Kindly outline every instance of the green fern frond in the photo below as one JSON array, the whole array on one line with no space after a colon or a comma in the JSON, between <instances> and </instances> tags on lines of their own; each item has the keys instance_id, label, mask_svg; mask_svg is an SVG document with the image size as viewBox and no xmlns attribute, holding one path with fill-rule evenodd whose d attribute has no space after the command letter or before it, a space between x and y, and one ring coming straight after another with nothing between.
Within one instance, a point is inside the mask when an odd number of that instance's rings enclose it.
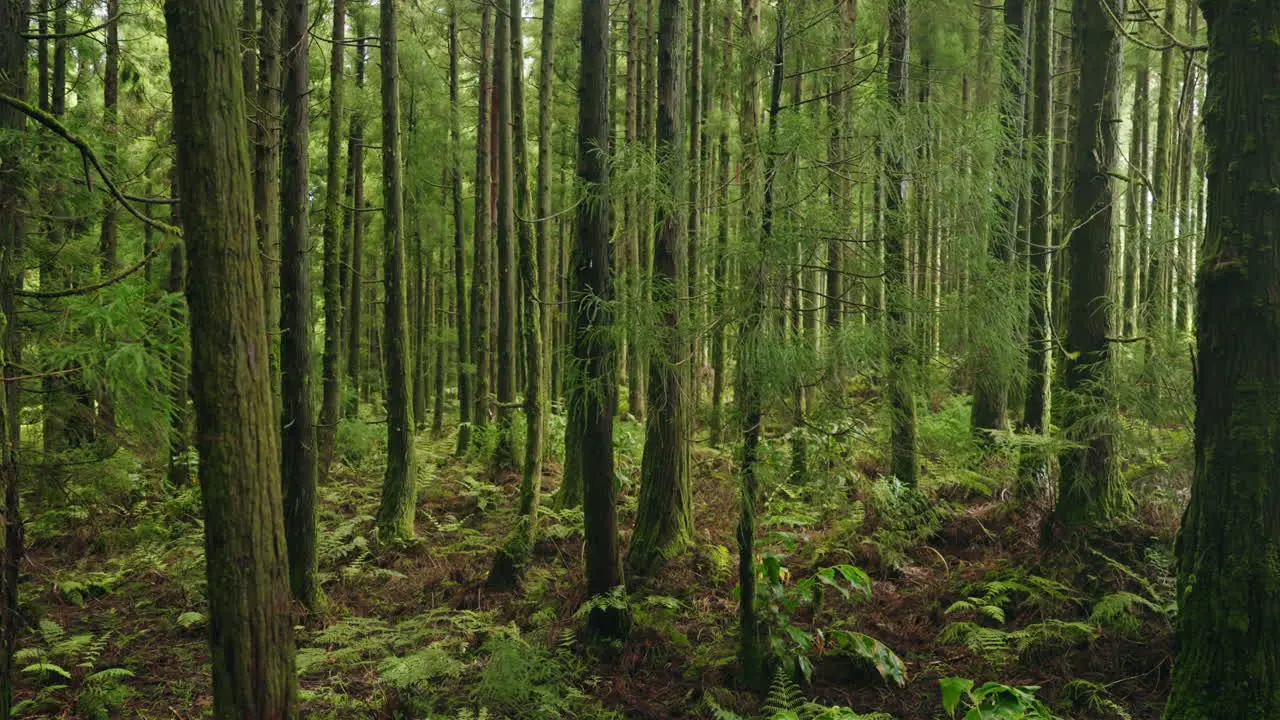
<instances>
[{"instance_id":1,"label":"green fern frond","mask_svg":"<svg viewBox=\"0 0 1280 720\"><path fill-rule=\"evenodd\" d=\"M781 666L775 672L768 696L763 706L767 716L774 716L783 712L798 712L806 701L800 689Z\"/></svg>"}]
</instances>

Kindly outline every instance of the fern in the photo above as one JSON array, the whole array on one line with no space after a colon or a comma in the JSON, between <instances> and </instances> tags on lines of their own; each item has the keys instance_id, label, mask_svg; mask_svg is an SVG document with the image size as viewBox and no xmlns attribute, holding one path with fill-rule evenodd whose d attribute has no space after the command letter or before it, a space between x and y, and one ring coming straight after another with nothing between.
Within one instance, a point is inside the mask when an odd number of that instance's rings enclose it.
<instances>
[{"instance_id":1,"label":"fern","mask_svg":"<svg viewBox=\"0 0 1280 720\"><path fill-rule=\"evenodd\" d=\"M1011 640L1008 632L999 629L984 627L968 620L949 624L938 636L938 642L945 645L959 645L965 647L975 654L986 659L997 666L1007 662Z\"/></svg>"},{"instance_id":2,"label":"fern","mask_svg":"<svg viewBox=\"0 0 1280 720\"><path fill-rule=\"evenodd\" d=\"M399 690L410 690L417 689L429 682L446 678L455 679L461 675L464 666L438 645L432 645L405 656L385 658L379 665L379 678Z\"/></svg>"},{"instance_id":3,"label":"fern","mask_svg":"<svg viewBox=\"0 0 1280 720\"><path fill-rule=\"evenodd\" d=\"M1170 620L1170 610L1143 597L1129 592L1119 592L1106 595L1096 603L1090 617L1090 622L1104 629L1112 630L1129 636L1136 633L1143 627L1141 613L1144 608L1152 612L1166 621Z\"/></svg>"},{"instance_id":4,"label":"fern","mask_svg":"<svg viewBox=\"0 0 1280 720\"><path fill-rule=\"evenodd\" d=\"M784 712L798 712L806 701L800 689L780 666L775 672L768 696L764 704L763 708L767 715L775 717Z\"/></svg>"},{"instance_id":5,"label":"fern","mask_svg":"<svg viewBox=\"0 0 1280 720\"><path fill-rule=\"evenodd\" d=\"M1108 716L1122 720L1132 720L1130 713L1123 707L1110 698L1107 686L1083 679L1078 679L1068 682L1063 689L1063 696L1074 708L1088 711L1092 715Z\"/></svg>"}]
</instances>

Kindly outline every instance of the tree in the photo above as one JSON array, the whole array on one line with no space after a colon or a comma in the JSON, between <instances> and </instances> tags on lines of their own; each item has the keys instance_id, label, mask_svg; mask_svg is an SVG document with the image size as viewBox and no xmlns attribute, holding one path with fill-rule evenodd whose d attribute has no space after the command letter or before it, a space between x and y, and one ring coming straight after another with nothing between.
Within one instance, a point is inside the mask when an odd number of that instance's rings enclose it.
<instances>
[{"instance_id":1,"label":"tree","mask_svg":"<svg viewBox=\"0 0 1280 720\"><path fill-rule=\"evenodd\" d=\"M0 402L0 481L5 495L3 573L0 577L0 717L10 717L13 705L13 660L19 629L19 568L24 546L24 535L20 504L19 471L12 429L19 426L13 411L16 403ZM12 377L12 352L19 346L14 297L15 260L23 242L22 146L18 140L25 124L24 116L14 108L0 104L0 305L3 346L0 350L0 366ZM0 0L0 95L22 98L27 92L27 44L23 34L27 27L28 0Z\"/></svg>"},{"instance_id":2,"label":"tree","mask_svg":"<svg viewBox=\"0 0 1280 720\"><path fill-rule=\"evenodd\" d=\"M1119 473L1114 445L1114 394L1110 345L1112 318L1109 302L1112 279L1112 165L1116 152L1118 116L1118 89L1121 53L1120 36L1111 16L1124 17L1123 0L1079 0L1073 8L1073 27L1076 38L1076 55L1081 71L1077 96L1079 117L1072 142L1071 221L1074 227L1069 242L1070 281L1061 425L1075 445L1060 455L1061 472L1055 520L1067 526L1109 519L1127 511L1131 501Z\"/></svg>"},{"instance_id":3,"label":"tree","mask_svg":"<svg viewBox=\"0 0 1280 720\"><path fill-rule=\"evenodd\" d=\"M885 281L887 288L889 348L888 355L888 388L891 429L891 474L910 488L916 485L919 472L917 453L915 395L916 367L915 345L908 317L910 287L907 272L907 221L905 203L907 175L904 155L907 150L890 143L885 149L885 231L884 235ZM908 95L908 74L910 23L908 0L891 0L888 13L888 98L891 109L899 119L904 112Z\"/></svg>"},{"instance_id":4,"label":"tree","mask_svg":"<svg viewBox=\"0 0 1280 720\"><path fill-rule=\"evenodd\" d=\"M452 203L454 246L454 278L457 342L459 417L458 433L455 454L464 454L470 443L470 420L473 408L471 393L473 374L470 369L469 322L466 279L466 256L462 190L460 111L458 103L458 84L459 62L457 0L451 0L449 7L449 78L450 116L450 191ZM483 204L477 199L477 207Z\"/></svg>"},{"instance_id":5,"label":"tree","mask_svg":"<svg viewBox=\"0 0 1280 720\"><path fill-rule=\"evenodd\" d=\"M1280 310L1273 301L1280 289L1278 254L1280 211L1270 193L1280 156L1280 96L1274 69L1280 61L1280 9L1271 4L1224 0L1207 0L1201 4L1208 30L1208 79L1204 123L1208 147L1208 214L1198 279L1195 446L1195 468L1190 497L1177 543L1178 648L1165 720L1225 720L1229 718L1270 718L1280 715L1280 697L1273 668L1280 664L1275 568L1269 561L1280 546L1280 516L1275 489L1280 476L1275 450L1280 444L1276 397L1280 390Z\"/></svg>"},{"instance_id":6,"label":"tree","mask_svg":"<svg viewBox=\"0 0 1280 720\"><path fill-rule=\"evenodd\" d=\"M317 434L321 467L327 475L334 459L337 427L340 413L342 326L341 268L342 260L342 212L343 180L341 160L342 146L342 126L344 114L344 72L346 13L346 0L333 0L333 45L331 50L329 114L327 122L327 154L324 235L324 342L322 376L322 402Z\"/></svg>"},{"instance_id":7,"label":"tree","mask_svg":"<svg viewBox=\"0 0 1280 720\"><path fill-rule=\"evenodd\" d=\"M1031 124L1029 138L1031 161L1029 260L1031 271L1028 310L1027 385L1022 421L1024 433L1043 434L1048 428L1050 373L1049 266L1052 248L1050 195L1054 152L1051 140L1052 104L1053 7L1051 0L1035 0L1033 6L1033 29L1034 45L1032 65ZM1022 493L1042 493L1048 470L1046 459L1034 450L1028 450L1022 461Z\"/></svg>"},{"instance_id":8,"label":"tree","mask_svg":"<svg viewBox=\"0 0 1280 720\"><path fill-rule=\"evenodd\" d=\"M688 430L689 344L685 336L688 319L687 223L680 199L684 198L685 135L683 118L685 94L684 31L684 6L682 0L663 0L659 3L657 148L660 176L666 179L666 194L677 201L658 204L658 231L654 251L653 304L660 317L654 352L649 356L648 404L638 512L627 562L632 573L650 575L662 562L683 550L693 539L692 489L688 472L689 458Z\"/></svg>"},{"instance_id":9,"label":"tree","mask_svg":"<svg viewBox=\"0 0 1280 720\"><path fill-rule=\"evenodd\" d=\"M167 0L165 7L173 98L179 184L188 199L182 210L184 238L192 269L187 288L192 348L192 394L196 411L206 551L215 718L294 718L297 696L282 507L278 437L267 359L268 341L260 255L254 241L254 212L245 100L239 59L236 11L227 0Z\"/></svg>"},{"instance_id":10,"label":"tree","mask_svg":"<svg viewBox=\"0 0 1280 720\"><path fill-rule=\"evenodd\" d=\"M471 417L473 426L482 427L488 424L490 410L489 387L490 365L489 343L490 267L492 218L489 200L491 182L490 167L490 98L493 86L490 59L493 53L490 38L494 0L480 0L481 10L478 106L478 116L476 140L476 167L475 184L476 190L472 277L470 305L471 319L471 351L473 387L475 405Z\"/></svg>"},{"instance_id":11,"label":"tree","mask_svg":"<svg viewBox=\"0 0 1280 720\"><path fill-rule=\"evenodd\" d=\"M1024 0L1005 0L1004 5L1004 47L1002 67L1003 88L1000 96L1001 164L995 180L996 210L989 240L991 258L980 281L988 301L984 326L978 335L974 398L971 425L982 440L988 440L986 433L993 430L1005 430L1008 426L1008 397L1015 356L1015 345L1009 338L1016 333L1018 317L1007 309L1014 296L1015 258L1018 242L1020 197L1023 192L1022 154L1024 109L1026 94L1025 73L1026 57Z\"/></svg>"},{"instance_id":12,"label":"tree","mask_svg":"<svg viewBox=\"0 0 1280 720\"><path fill-rule=\"evenodd\" d=\"M377 519L379 539L385 542L406 539L413 535L416 497L416 478L414 470L413 427L410 404L411 392L406 285L403 203L403 169L400 152L400 128L398 46L396 21L398 0L382 0L380 7L380 42L382 57L383 186L384 208L384 276L386 284L384 319L384 352L388 437L388 462Z\"/></svg>"},{"instance_id":13,"label":"tree","mask_svg":"<svg viewBox=\"0 0 1280 720\"><path fill-rule=\"evenodd\" d=\"M517 319L516 281L515 168L513 91L517 72L522 81L523 73L519 66L524 59L514 57L514 16L508 8L498 14L495 36L494 88L497 111L496 126L497 146L496 252L497 260L496 274L498 296L496 365L497 417L498 433L494 461L497 467L508 467L514 464L512 416L515 402L516 368L516 349L515 330Z\"/></svg>"},{"instance_id":14,"label":"tree","mask_svg":"<svg viewBox=\"0 0 1280 720\"><path fill-rule=\"evenodd\" d=\"M578 408L566 432L575 434L581 456L587 589L592 598L603 598L625 587L619 553L613 447L613 417L616 398L614 345L609 335L613 317L613 301L608 158L610 134L608 55L609 6L607 0L584 0L582 6L580 44L582 51L578 87L577 175L587 195L577 206L573 264L574 282L571 346L573 375L567 385L570 406ZM623 637L629 628L629 612L615 603L602 603L590 611L588 622L591 632L604 637Z\"/></svg>"},{"instance_id":15,"label":"tree","mask_svg":"<svg viewBox=\"0 0 1280 720\"><path fill-rule=\"evenodd\" d=\"M364 115L358 107L353 107L350 120L348 148L348 172L351 206L347 213L346 223L350 228L350 265L345 317L347 342L346 358L349 387L345 415L352 418L358 415L362 367L362 335L364 267L364 213L366 203L364 193ZM365 80L366 47L364 13L353 7L353 28L357 37L354 67L357 89L363 89Z\"/></svg>"},{"instance_id":16,"label":"tree","mask_svg":"<svg viewBox=\"0 0 1280 720\"><path fill-rule=\"evenodd\" d=\"M285 103L281 190L282 225L280 274L281 344L282 471L286 536L291 587L295 597L308 609L315 610L319 602L316 538L317 506L317 451L312 399L313 390L311 309L312 305L309 223L308 93L309 27L308 0L287 0L283 46L286 50L284 99Z\"/></svg>"},{"instance_id":17,"label":"tree","mask_svg":"<svg viewBox=\"0 0 1280 720\"><path fill-rule=\"evenodd\" d=\"M261 269L266 303L267 328L279 328L280 314L278 286L281 233L281 166L282 60L281 40L285 0L261 0L261 20L258 38L258 96L254 108L254 156L253 167L255 226L259 251L262 255ZM280 374L278 350L274 330L269 336L268 356L271 364L272 404L274 416L280 417Z\"/></svg>"}]
</instances>

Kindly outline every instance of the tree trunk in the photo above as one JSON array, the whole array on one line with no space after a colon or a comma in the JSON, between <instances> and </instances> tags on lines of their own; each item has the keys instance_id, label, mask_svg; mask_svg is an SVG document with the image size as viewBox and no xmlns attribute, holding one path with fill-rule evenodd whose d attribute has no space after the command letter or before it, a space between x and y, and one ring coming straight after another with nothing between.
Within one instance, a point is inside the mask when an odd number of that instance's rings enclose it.
<instances>
[{"instance_id":1,"label":"tree trunk","mask_svg":"<svg viewBox=\"0 0 1280 720\"><path fill-rule=\"evenodd\" d=\"M650 576L667 559L684 550L693 540L692 490L689 473L687 367L690 363L688 338L689 301L681 297L688 291L687 221L681 203L660 203L657 207L659 231L654 248L653 313L660 316L659 323L645 333L655 336L649 358L648 407L637 516L627 563L632 574ZM666 179L665 197L685 198L684 175L686 158L684 122L685 76L684 0L659 0L657 160L660 177Z\"/></svg>"},{"instance_id":2,"label":"tree trunk","mask_svg":"<svg viewBox=\"0 0 1280 720\"><path fill-rule=\"evenodd\" d=\"M1208 213L1199 278L1196 379L1195 468L1190 498L1178 540L1178 647L1166 720L1215 720L1280 717L1276 667L1280 666L1280 605L1273 561L1280 548L1280 499L1275 492L1280 473L1275 450L1280 444L1276 398L1280 393L1280 310L1273 300L1280 291L1280 263L1276 251L1280 212L1271 190L1280 157L1280 90L1274 70L1280 63L1280 9L1273 4L1225 0L1207 0L1201 4L1208 29L1208 81L1204 120L1208 151Z\"/></svg>"},{"instance_id":3,"label":"tree trunk","mask_svg":"<svg viewBox=\"0 0 1280 720\"><path fill-rule=\"evenodd\" d=\"M346 357L348 381L345 415L354 419L358 415L363 365L361 361L364 273L364 233L365 223L364 172L364 118L360 109L354 107L351 114L348 147L348 175L351 179L352 189L349 195L352 204L348 214L351 230L349 284L347 303L346 333L347 345ZM355 8L353 26L357 39L354 67L357 89L364 89L366 52L364 13Z\"/></svg>"},{"instance_id":4,"label":"tree trunk","mask_svg":"<svg viewBox=\"0 0 1280 720\"><path fill-rule=\"evenodd\" d=\"M1053 5L1051 0L1034 0L1032 17L1034 45L1032 65L1031 123L1029 138L1031 184L1028 201L1030 205L1030 241L1029 248L1030 278L1028 312L1027 386L1023 412L1022 428L1024 433L1042 435L1048 430L1050 376L1049 262L1052 243L1050 223L1052 210L1050 194L1053 162L1052 131L1052 102ZM1022 457L1019 490L1025 497L1039 497L1047 489L1048 471L1047 459L1036 448L1026 448Z\"/></svg>"},{"instance_id":5,"label":"tree trunk","mask_svg":"<svg viewBox=\"0 0 1280 720\"><path fill-rule=\"evenodd\" d=\"M1124 17L1124 0L1082 0L1073 9L1073 23L1080 74L1078 97L1079 119L1075 127L1070 218L1075 227L1068 244L1070 268L1069 308L1061 424L1070 440L1079 445L1062 453L1056 520L1066 526L1103 521L1124 513L1132 504L1120 475L1114 448L1115 405L1109 339L1112 334L1109 303L1112 274L1112 164L1115 157L1121 51L1120 36L1109 14Z\"/></svg>"},{"instance_id":6,"label":"tree trunk","mask_svg":"<svg viewBox=\"0 0 1280 720\"><path fill-rule=\"evenodd\" d=\"M275 329L280 326L279 266L281 231L281 156L282 76L281 39L285 0L262 0L259 42L259 73L255 120L256 130L253 172L255 223L258 250L262 257L261 267L268 332L268 352L274 418L280 418L280 376L279 353Z\"/></svg>"},{"instance_id":7,"label":"tree trunk","mask_svg":"<svg viewBox=\"0 0 1280 720\"><path fill-rule=\"evenodd\" d=\"M490 97L492 93L490 59L493 51L490 36L493 14L493 0L481 0L481 13L477 137L476 144L475 219L471 297L471 350L473 387L475 404L472 413L472 424L480 428L488 423L489 415L490 359L489 354L491 250L490 235L491 225L490 202Z\"/></svg>"},{"instance_id":8,"label":"tree trunk","mask_svg":"<svg viewBox=\"0 0 1280 720\"><path fill-rule=\"evenodd\" d=\"M619 552L613 446L613 420L615 405L615 357L611 331L613 302L608 157L610 134L608 57L609 6L607 0L583 0L580 38L581 54L578 88L577 176L589 195L577 207L573 266L574 274L572 352L579 374L568 386L570 408L581 408L571 416L567 432L577 436L583 483L585 552L588 595L596 599L620 591L624 584ZM592 634L609 638L625 637L631 622L626 608L612 604L591 609L587 622Z\"/></svg>"},{"instance_id":9,"label":"tree trunk","mask_svg":"<svg viewBox=\"0 0 1280 720\"><path fill-rule=\"evenodd\" d=\"M291 588L295 598L310 611L318 609L319 597L316 538L317 508L317 456L313 409L312 303L309 223L308 144L308 120L309 17L307 0L287 0L283 46L285 50L285 106L282 169L282 226L280 282L281 303L282 417L282 479L284 490L284 513Z\"/></svg>"},{"instance_id":10,"label":"tree trunk","mask_svg":"<svg viewBox=\"0 0 1280 720\"><path fill-rule=\"evenodd\" d=\"M169 0L165 3L180 188L187 199L181 212L191 269L187 288L192 346L193 390L197 419L206 552L215 718L296 718L297 697L280 474L278 432L267 361L268 341L260 253L254 241L254 211L245 104L234 3L224 0Z\"/></svg>"},{"instance_id":11,"label":"tree trunk","mask_svg":"<svg viewBox=\"0 0 1280 720\"><path fill-rule=\"evenodd\" d=\"M377 518L379 539L384 542L403 540L413 536L416 493L416 477L414 469L413 424L410 405L412 387L410 375L409 335L407 313L403 196L403 171L400 148L399 70L396 20L398 0L382 0L380 7L380 43L382 58L382 119L383 125L384 269L385 287L383 336L388 436L388 460Z\"/></svg>"},{"instance_id":12,"label":"tree trunk","mask_svg":"<svg viewBox=\"0 0 1280 720\"><path fill-rule=\"evenodd\" d=\"M20 562L24 552L24 532L20 506L18 457L14 431L21 427L15 412L19 409L16 396L17 383L6 383L9 397L0 406L0 476L4 489L4 546L0 593L0 717L10 717L13 704L14 674L14 655L21 626L19 615ZM23 243L24 223L22 142L8 142L0 146L0 308L3 312L3 347L0 351L0 365L8 376L18 375L11 363L21 345L13 292L20 260L18 252ZM27 44L22 35L28 28L28 0L0 0L0 94L24 99L27 92ZM21 134L25 125L25 115L0 104L0 132ZM41 85L47 84L47 59L41 50ZM41 88L41 103L45 102L45 90Z\"/></svg>"},{"instance_id":13,"label":"tree trunk","mask_svg":"<svg viewBox=\"0 0 1280 720\"><path fill-rule=\"evenodd\" d=\"M496 236L498 300L496 365L497 369L497 420L498 430L494 461L496 468L511 467L514 463L513 429L516 377L516 336L517 306L516 292L515 163L513 141L513 81L518 71L514 65L513 18L508 7L500 7L496 24L495 43L494 86L497 108L496 128L497 132L497 219Z\"/></svg>"},{"instance_id":14,"label":"tree trunk","mask_svg":"<svg viewBox=\"0 0 1280 720\"><path fill-rule=\"evenodd\" d=\"M885 150L885 275L889 341L888 364L888 389L891 420L891 474L908 487L915 487L918 476L915 399L916 351L907 312L911 302L906 263L907 232L908 228L905 203L907 178L904 151L889 145ZM906 112L909 51L909 0L890 0L888 25L889 31L888 98L891 109L898 114Z\"/></svg>"},{"instance_id":15,"label":"tree trunk","mask_svg":"<svg viewBox=\"0 0 1280 720\"><path fill-rule=\"evenodd\" d=\"M744 200L744 234L755 241L753 263L743 279L745 306L738 337L736 402L740 405L743 451L739 482L739 517L737 525L739 598L739 662L744 682L751 688L760 688L765 680L763 648L766 644L763 635L766 629L759 622L756 605L757 568L755 555L756 507L759 497L758 460L763 412L759 372L756 360L765 323L765 295L768 287L764 224L756 210L754 188L758 180L759 148L758 133L759 111L759 73L757 57L760 43L760 13L758 0L742 0L742 66L744 81L739 121L743 149L742 168L742 196Z\"/></svg>"},{"instance_id":16,"label":"tree trunk","mask_svg":"<svg viewBox=\"0 0 1280 720\"><path fill-rule=\"evenodd\" d=\"M728 250L731 215L729 203L729 188L732 183L730 137L727 123L722 123L718 142L719 186L717 202L719 213L714 271L713 275L716 304L716 317L711 332L711 361L713 377L711 414L709 421L709 443L717 447L722 441L725 374L725 335L727 300ZM731 80L733 65L732 7L727 5L722 21L721 35L723 44L720 86L722 91L721 112L724 117L730 117L734 84Z\"/></svg>"},{"instance_id":17,"label":"tree trunk","mask_svg":"<svg viewBox=\"0 0 1280 720\"><path fill-rule=\"evenodd\" d=\"M115 163L118 151L119 131L118 122L119 114L118 103L120 72L119 13L119 0L105 0L107 18L104 81L104 128L106 135L104 154L108 163ZM115 274L118 264L118 210L114 199L107 199L104 209L100 238L100 261L101 275L105 279ZM97 393L96 425L95 432L100 457L106 457L114 453L116 444L116 418L110 395L105 389Z\"/></svg>"},{"instance_id":18,"label":"tree trunk","mask_svg":"<svg viewBox=\"0 0 1280 720\"><path fill-rule=\"evenodd\" d=\"M449 7L449 78L450 116L450 173L453 225L455 312L457 336L459 419L457 442L455 454L461 456L470 445L472 400L471 393L473 374L470 369L469 322L466 288L466 255L463 212L461 156L460 111L458 104L458 91L459 61L457 0L451 0ZM477 196L477 207L483 204Z\"/></svg>"},{"instance_id":19,"label":"tree trunk","mask_svg":"<svg viewBox=\"0 0 1280 720\"><path fill-rule=\"evenodd\" d=\"M1011 310L1016 298L1016 257L1019 209L1023 187L1022 147L1024 107L1026 95L1025 73L1026 59L1024 0L1006 0L1004 4L1004 33L1002 70L1003 84L999 99L1001 129L999 170L994 182L996 191L994 220L988 242L991 254L978 285L981 292L979 306L983 318L973 349L976 353L974 398L970 424L980 441L990 442L989 432L1008 429L1008 402L1011 380L1018 357L1018 344L1010 339L1017 336L1020 319Z\"/></svg>"},{"instance_id":20,"label":"tree trunk","mask_svg":"<svg viewBox=\"0 0 1280 720\"><path fill-rule=\"evenodd\" d=\"M320 461L323 472L327 475L335 456L337 426L340 412L341 338L342 318L341 273L343 232L341 201L343 195L341 163L342 123L344 112L344 53L346 18L346 0L333 0L333 44L331 49L329 114L327 129L327 172L324 226L324 333L322 406L317 432Z\"/></svg>"}]
</instances>

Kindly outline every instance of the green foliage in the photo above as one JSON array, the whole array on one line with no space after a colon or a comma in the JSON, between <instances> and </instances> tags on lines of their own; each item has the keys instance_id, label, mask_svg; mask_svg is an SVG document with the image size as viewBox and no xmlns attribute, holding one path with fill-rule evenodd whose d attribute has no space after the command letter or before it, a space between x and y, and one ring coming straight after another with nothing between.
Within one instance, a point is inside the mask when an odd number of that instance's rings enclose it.
<instances>
[{"instance_id":1,"label":"green foliage","mask_svg":"<svg viewBox=\"0 0 1280 720\"><path fill-rule=\"evenodd\" d=\"M1062 720L1041 701L1035 697L1036 686L1015 687L992 682L976 687L973 680L952 677L939 680L942 697L942 704L949 717L955 718L958 710L964 710L963 720Z\"/></svg>"},{"instance_id":2,"label":"green foliage","mask_svg":"<svg viewBox=\"0 0 1280 720\"><path fill-rule=\"evenodd\" d=\"M127 682L134 677L133 671L118 667L99 668L100 660L108 646L110 634L79 633L69 634L53 620L44 617L37 623L36 644L18 650L14 655L14 661L22 674L35 680L39 684L35 696L16 703L13 713L16 718L61 707L75 707L80 716L94 720L105 720L121 710L134 692Z\"/></svg>"},{"instance_id":3,"label":"green foliage","mask_svg":"<svg viewBox=\"0 0 1280 720\"><path fill-rule=\"evenodd\" d=\"M1121 705L1111 698L1107 686L1084 679L1075 679L1070 681L1063 687L1062 694L1063 698L1075 709L1084 711L1095 717L1114 718L1120 720L1132 720L1130 713Z\"/></svg>"},{"instance_id":4,"label":"green foliage","mask_svg":"<svg viewBox=\"0 0 1280 720\"><path fill-rule=\"evenodd\" d=\"M762 560L759 570L762 581L758 591L757 602L760 621L766 629L769 651L782 670L794 677L807 682L812 678L813 666L809 656L814 652L845 655L870 663L884 680L902 686L906 681L905 665L891 650L872 638L833 625L812 630L796 624L801 608L809 606L820 609L824 590L833 590L846 600L871 598L871 581L865 572L851 565L841 565L820 569L809 577L792 582L790 572L782 563L782 557L767 554Z\"/></svg>"}]
</instances>

